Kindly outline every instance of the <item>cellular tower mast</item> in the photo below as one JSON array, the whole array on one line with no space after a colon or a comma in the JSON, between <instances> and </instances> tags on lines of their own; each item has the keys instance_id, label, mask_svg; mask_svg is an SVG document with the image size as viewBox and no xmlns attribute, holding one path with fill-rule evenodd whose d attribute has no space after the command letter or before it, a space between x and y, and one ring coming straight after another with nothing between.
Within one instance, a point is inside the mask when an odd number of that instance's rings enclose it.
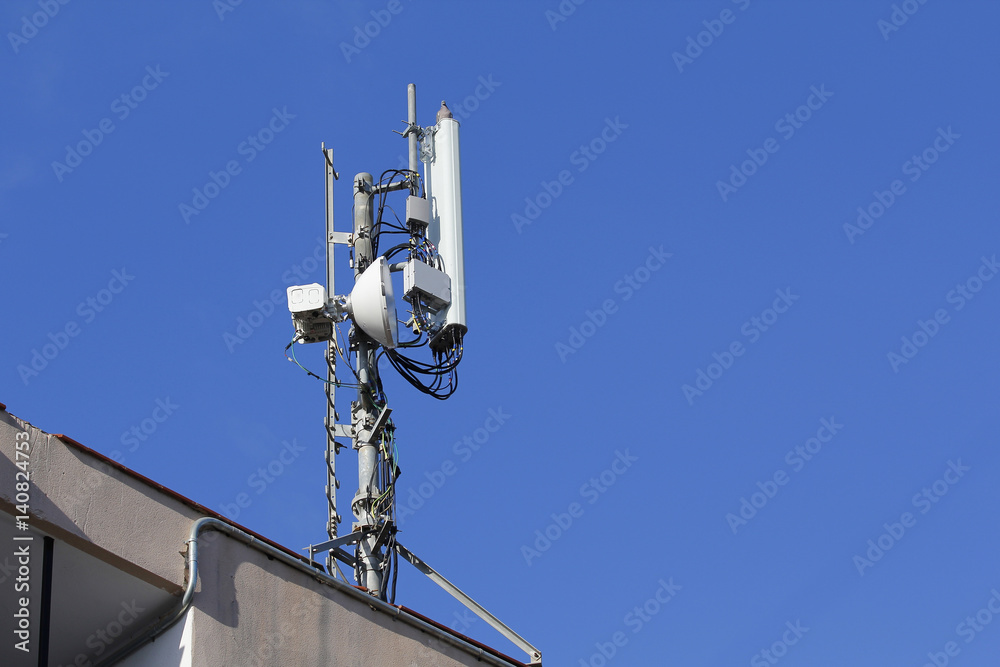
<instances>
[{"instance_id":1,"label":"cellular tower mast","mask_svg":"<svg viewBox=\"0 0 1000 667\"><path fill-rule=\"evenodd\" d=\"M408 142L408 169L387 169L376 183L371 173L360 172L352 180L354 207L352 232L334 230L334 151L321 145L325 165L327 286L316 283L287 288L287 298L296 333L285 351L297 365L294 344L326 343L327 374L323 379L326 389L327 541L308 547L310 559L325 551L328 572L340 571L341 562L353 569L355 582L372 596L394 603L398 556L403 557L528 654L529 664L542 665L539 651L397 541L395 483L401 472L397 464L395 426L379 374L379 363L383 358L416 389L444 401L457 389L457 369L462 357L466 324L462 210L458 123L443 101L434 126L421 127L416 122L416 86L409 83L406 128L401 134ZM350 532L340 536L337 494L336 456L348 440L358 455L358 487L350 506L356 520ZM355 280L348 294L338 294L335 284L335 246L348 246ZM413 333L407 341L400 339L391 273L403 273L403 298L409 305L405 328ZM336 389L341 387L356 390L358 398L351 402L349 420L342 420L336 406ZM389 194L405 192L405 219L400 219L388 204ZM407 354L426 345L431 359L422 361ZM340 324L350 324L345 341ZM418 168L424 163L423 180Z\"/></svg>"}]
</instances>

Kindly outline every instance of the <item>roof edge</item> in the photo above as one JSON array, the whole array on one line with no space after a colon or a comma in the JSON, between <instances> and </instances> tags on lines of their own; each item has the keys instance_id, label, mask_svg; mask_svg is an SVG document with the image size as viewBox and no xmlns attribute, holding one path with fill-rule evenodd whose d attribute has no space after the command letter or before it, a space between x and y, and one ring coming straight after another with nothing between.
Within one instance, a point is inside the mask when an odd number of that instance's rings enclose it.
<instances>
[{"instance_id":1,"label":"roof edge","mask_svg":"<svg viewBox=\"0 0 1000 667\"><path fill-rule=\"evenodd\" d=\"M235 527L261 541L266 543L307 564L311 565L319 571L325 572L325 568L320 564L305 557L280 544L185 496L135 471L64 434L52 434L55 438L96 458L108 465L171 497L204 515L218 519Z\"/></svg>"}]
</instances>

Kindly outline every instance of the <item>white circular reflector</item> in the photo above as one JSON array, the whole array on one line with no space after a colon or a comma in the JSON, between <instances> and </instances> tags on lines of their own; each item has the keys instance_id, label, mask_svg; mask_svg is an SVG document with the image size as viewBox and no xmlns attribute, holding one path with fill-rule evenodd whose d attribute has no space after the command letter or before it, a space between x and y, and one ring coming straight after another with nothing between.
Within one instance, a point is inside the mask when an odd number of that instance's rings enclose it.
<instances>
[{"instance_id":1,"label":"white circular reflector","mask_svg":"<svg viewBox=\"0 0 1000 667\"><path fill-rule=\"evenodd\" d=\"M388 265L384 257L379 257L358 278L349 298L348 311L356 325L364 332L386 348L393 349L397 343L397 322L394 298Z\"/></svg>"}]
</instances>

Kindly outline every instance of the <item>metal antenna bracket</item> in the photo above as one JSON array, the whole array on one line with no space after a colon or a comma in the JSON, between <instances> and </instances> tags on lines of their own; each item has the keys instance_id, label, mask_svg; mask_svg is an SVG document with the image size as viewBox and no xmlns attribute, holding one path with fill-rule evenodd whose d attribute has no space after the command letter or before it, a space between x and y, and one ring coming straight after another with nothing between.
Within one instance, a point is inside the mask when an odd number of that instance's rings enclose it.
<instances>
[{"instance_id":1,"label":"metal antenna bracket","mask_svg":"<svg viewBox=\"0 0 1000 667\"><path fill-rule=\"evenodd\" d=\"M411 552L396 541L395 547L396 551L419 570L446 591L522 650L528 654L531 665L541 665L541 652L469 596Z\"/></svg>"},{"instance_id":2,"label":"metal antenna bracket","mask_svg":"<svg viewBox=\"0 0 1000 667\"><path fill-rule=\"evenodd\" d=\"M420 134L419 151L419 160L425 163L431 163L434 159L434 137L436 126L429 126Z\"/></svg>"}]
</instances>

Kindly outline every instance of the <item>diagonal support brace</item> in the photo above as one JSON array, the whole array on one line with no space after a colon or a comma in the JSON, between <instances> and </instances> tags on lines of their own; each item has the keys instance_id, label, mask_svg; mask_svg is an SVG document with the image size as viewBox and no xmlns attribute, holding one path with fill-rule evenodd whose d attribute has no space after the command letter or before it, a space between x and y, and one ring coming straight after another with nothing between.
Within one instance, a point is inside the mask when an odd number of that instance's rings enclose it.
<instances>
[{"instance_id":1,"label":"diagonal support brace","mask_svg":"<svg viewBox=\"0 0 1000 667\"><path fill-rule=\"evenodd\" d=\"M541 665L541 652L470 597L415 555L397 542L395 546L396 551L418 569L473 612L517 646L528 654L530 660L529 665Z\"/></svg>"}]
</instances>

